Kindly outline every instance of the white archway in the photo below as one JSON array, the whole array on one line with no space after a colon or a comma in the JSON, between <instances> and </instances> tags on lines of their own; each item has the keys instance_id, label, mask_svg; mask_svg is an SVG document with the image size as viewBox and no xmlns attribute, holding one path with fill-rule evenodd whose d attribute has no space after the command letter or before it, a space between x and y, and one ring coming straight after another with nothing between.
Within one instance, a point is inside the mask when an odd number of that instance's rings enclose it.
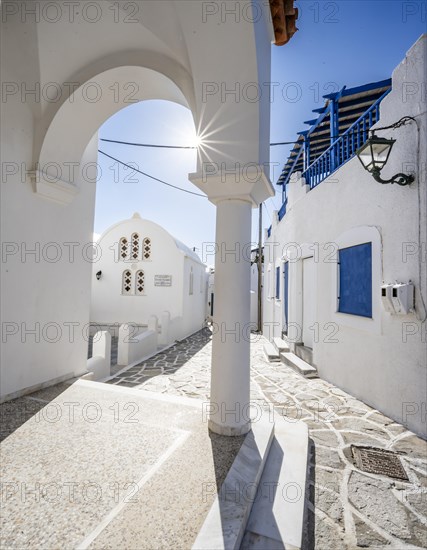
<instances>
[{"instance_id":1,"label":"white archway","mask_svg":"<svg viewBox=\"0 0 427 550\"><path fill-rule=\"evenodd\" d=\"M3 149L9 168L2 195L2 238L15 244L7 265L7 290L2 299L4 318L12 320L11 331L3 352L2 393L9 396L40 384L51 384L86 370L84 329L89 320L90 284L91 265L85 257L85 244L92 240L95 185L87 184L80 168L97 162L97 132L102 123L133 100L166 99L186 105L192 113L198 135L205 141L199 151L197 171L189 177L217 207L217 243L229 251L250 241L251 209L275 192L268 179L269 143L269 103L270 49L273 36L270 8L258 9L258 2L250 3L248 14L238 23L232 18L222 22L220 13L205 15L196 1L141 2L143 9L129 22L125 9L112 12L107 6L97 25L82 20L72 28L66 20L53 25L47 21L32 21L23 26L18 15L1 25L9 55L5 57L3 71L9 80L24 84L11 93L2 115ZM249 342L245 338L224 342L217 335L213 344L213 401L228 410L249 403ZM250 267L228 254L223 260L219 254L216 269L217 286L215 320L228 329L229 324L244 327L248 320L249 281ZM52 240L63 253L63 259L53 265L49 260L21 263L27 252L50 244ZM53 343L43 340L21 345L26 332L36 325L42 330L52 322L61 329L60 341ZM211 428L222 433L242 433L250 428L248 423L215 413L211 415ZM63 92L71 82L73 89L62 94L58 101L38 97L32 90L38 86L43 89L52 84ZM236 290L230 294L226 289L226 281L232 281ZM27 282L38 280L37 287Z\"/></svg>"},{"instance_id":2,"label":"white archway","mask_svg":"<svg viewBox=\"0 0 427 550\"><path fill-rule=\"evenodd\" d=\"M47 129L42 142L36 165L36 192L48 198L68 204L78 189L83 178L80 165L86 149L104 122L120 110L139 101L154 99L168 100L190 108L190 102L175 82L160 72L141 66L127 65L113 68L103 72L80 85L59 108Z\"/></svg>"}]
</instances>

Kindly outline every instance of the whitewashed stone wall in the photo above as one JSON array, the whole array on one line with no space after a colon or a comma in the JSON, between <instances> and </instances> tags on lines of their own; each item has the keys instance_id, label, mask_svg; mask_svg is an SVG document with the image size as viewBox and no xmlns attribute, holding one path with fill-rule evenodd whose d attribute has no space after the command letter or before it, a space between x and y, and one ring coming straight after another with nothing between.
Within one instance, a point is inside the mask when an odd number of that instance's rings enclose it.
<instances>
[{"instance_id":1,"label":"whitewashed stone wall","mask_svg":"<svg viewBox=\"0 0 427 550\"><path fill-rule=\"evenodd\" d=\"M266 241L265 250L267 272L264 297L264 333L271 338L282 333L284 312L282 283L280 301L274 298L275 275L274 268L282 265L287 253L297 254L297 260L290 263L289 312L290 322L301 324L301 259L315 255L317 332L313 346L313 360L321 377L332 382L421 435L427 435L426 415L427 375L426 328L427 277L426 272L426 111L427 37L423 35L392 74L392 92L382 101L379 127L394 123L404 116L415 117L420 129L413 122L398 129L379 132L381 136L395 138L396 142L382 176L388 178L399 172L416 173L416 182L406 187L379 184L363 168L358 159L354 158L308 193L304 180L297 176L290 181L287 213L280 223L274 220L271 237ZM337 313L337 266L331 254L339 246L363 243L373 241L373 320ZM380 289L381 282L412 281L415 286L415 312L405 315L391 315L381 306Z\"/></svg>"}]
</instances>

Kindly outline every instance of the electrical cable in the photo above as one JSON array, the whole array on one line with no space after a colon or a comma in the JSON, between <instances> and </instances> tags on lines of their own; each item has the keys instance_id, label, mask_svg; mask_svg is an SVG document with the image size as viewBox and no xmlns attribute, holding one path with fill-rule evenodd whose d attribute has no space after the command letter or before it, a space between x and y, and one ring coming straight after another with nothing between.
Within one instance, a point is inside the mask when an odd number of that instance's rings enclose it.
<instances>
[{"instance_id":1,"label":"electrical cable","mask_svg":"<svg viewBox=\"0 0 427 550\"><path fill-rule=\"evenodd\" d=\"M388 126L381 127L373 129L368 130L373 133L377 131L389 129L396 129L406 124L411 121L414 121L417 125L418 126L417 122L415 118L410 116L404 116L398 121Z\"/></svg>"},{"instance_id":2,"label":"electrical cable","mask_svg":"<svg viewBox=\"0 0 427 550\"><path fill-rule=\"evenodd\" d=\"M168 145L152 144L131 142L102 138L100 138L100 141L111 143L141 147L155 148L178 149L194 149L192 150L199 148L196 146L184 146ZM298 143L298 141L290 141L288 142L284 142L270 143L270 146L290 145Z\"/></svg>"},{"instance_id":3,"label":"electrical cable","mask_svg":"<svg viewBox=\"0 0 427 550\"><path fill-rule=\"evenodd\" d=\"M99 149L98 148L98 152L103 155L136 172L147 177L165 185L184 192L190 194L201 197L207 198L206 195L187 190L169 183L162 180L140 170L110 155Z\"/></svg>"},{"instance_id":4,"label":"electrical cable","mask_svg":"<svg viewBox=\"0 0 427 550\"><path fill-rule=\"evenodd\" d=\"M100 138L100 141L125 145L128 145L142 147L160 148L175 149L197 149L197 147L195 146L177 146L169 145L151 144L139 143L129 142L114 140L110 139Z\"/></svg>"}]
</instances>

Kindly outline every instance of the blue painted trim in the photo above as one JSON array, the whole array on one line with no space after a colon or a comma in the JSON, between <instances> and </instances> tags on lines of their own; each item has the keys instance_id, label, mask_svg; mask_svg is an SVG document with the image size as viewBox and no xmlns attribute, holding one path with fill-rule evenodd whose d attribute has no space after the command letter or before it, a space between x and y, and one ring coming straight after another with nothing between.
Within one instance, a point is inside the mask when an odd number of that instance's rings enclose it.
<instances>
[{"instance_id":1,"label":"blue painted trim","mask_svg":"<svg viewBox=\"0 0 427 550\"><path fill-rule=\"evenodd\" d=\"M303 166L305 170L310 164L310 158L311 154L310 147L310 141L309 139L305 139L304 142L304 159Z\"/></svg>"},{"instance_id":2,"label":"blue painted trim","mask_svg":"<svg viewBox=\"0 0 427 550\"><path fill-rule=\"evenodd\" d=\"M286 177L285 177L283 182L280 184L284 186L287 185L293 172L294 167L296 166L300 158L303 151L303 147L301 147L292 165L287 173Z\"/></svg>"},{"instance_id":3,"label":"blue painted trim","mask_svg":"<svg viewBox=\"0 0 427 550\"><path fill-rule=\"evenodd\" d=\"M340 94L345 97L346 96L353 95L380 88L390 86L392 82L391 78L380 81L371 83L356 87L347 89L343 93L343 91L324 95L323 98L328 99L333 99Z\"/></svg>"},{"instance_id":4,"label":"blue painted trim","mask_svg":"<svg viewBox=\"0 0 427 550\"><path fill-rule=\"evenodd\" d=\"M275 295L277 300L280 300L280 287L281 271L280 266L278 267L276 267L276 290Z\"/></svg>"},{"instance_id":5,"label":"blue painted trim","mask_svg":"<svg viewBox=\"0 0 427 550\"><path fill-rule=\"evenodd\" d=\"M281 221L285 215L286 213L287 202L287 198L286 198L278 212L278 217L279 221Z\"/></svg>"},{"instance_id":6,"label":"blue painted trim","mask_svg":"<svg viewBox=\"0 0 427 550\"><path fill-rule=\"evenodd\" d=\"M314 131L324 120L328 114L330 114L333 102L330 101L325 107L324 110L314 122L312 126L308 131L308 135L311 135ZM344 92L346 88L346 86L344 86L340 91L333 95L336 99L336 101L338 101Z\"/></svg>"},{"instance_id":7,"label":"blue painted trim","mask_svg":"<svg viewBox=\"0 0 427 550\"><path fill-rule=\"evenodd\" d=\"M338 111L339 113L338 104L338 100L336 99L331 100L330 129L330 145L332 146L334 142L339 134L339 118ZM336 149L332 148L331 159L331 164L330 168L333 172L338 164L337 154L335 154L335 150Z\"/></svg>"},{"instance_id":8,"label":"blue painted trim","mask_svg":"<svg viewBox=\"0 0 427 550\"><path fill-rule=\"evenodd\" d=\"M374 109L378 114L375 121L379 121L379 106L384 97L392 90L389 89L361 116L344 132L340 138L334 141L332 145L303 172L304 176L312 189L320 183L354 156L355 152L366 140L369 134L368 130L373 125L372 116ZM354 131L357 131L357 137L356 144L354 141ZM351 151L349 145L349 139L352 132ZM363 140L359 140L362 133ZM368 117L368 125L366 123Z\"/></svg>"},{"instance_id":9,"label":"blue painted trim","mask_svg":"<svg viewBox=\"0 0 427 550\"><path fill-rule=\"evenodd\" d=\"M326 108L325 106L320 108L315 109L311 110L315 113L318 113L323 114L321 113L325 112Z\"/></svg>"},{"instance_id":10,"label":"blue painted trim","mask_svg":"<svg viewBox=\"0 0 427 550\"><path fill-rule=\"evenodd\" d=\"M382 94L378 95L378 93L372 95L363 97L363 98L354 99L341 104L340 106L345 108L354 106L355 107L359 106L362 109L360 106L363 103L371 103L376 101Z\"/></svg>"},{"instance_id":11,"label":"blue painted trim","mask_svg":"<svg viewBox=\"0 0 427 550\"><path fill-rule=\"evenodd\" d=\"M372 318L372 243L370 242L344 248L339 250L339 303L338 312Z\"/></svg>"},{"instance_id":12,"label":"blue painted trim","mask_svg":"<svg viewBox=\"0 0 427 550\"><path fill-rule=\"evenodd\" d=\"M289 315L288 314L288 307L289 301L288 297L289 281L289 262L285 262L284 267L284 307L285 323L285 327L284 327L287 333Z\"/></svg>"},{"instance_id":13,"label":"blue painted trim","mask_svg":"<svg viewBox=\"0 0 427 550\"><path fill-rule=\"evenodd\" d=\"M349 89L345 86L338 92L331 94L327 94L323 97L329 101L326 105L312 111L320 114L319 118L304 122L312 126L308 129L297 133L300 137L291 152L276 185L287 185L293 172L300 169L306 172L315 166L316 170L316 185L349 160L347 157L350 150L354 150L354 136L351 137L351 147L348 142L341 141L339 145L342 149L338 149L337 141L353 130L364 116L369 115L370 109L381 101L390 90L378 96L378 89L391 86L391 79L380 81ZM329 135L319 136L315 133L320 124L326 120L326 116L330 116L329 125ZM371 91L376 90L377 94L372 94L339 104L339 100L343 97ZM364 122L363 137L367 136L366 131L372 124L372 114L369 120ZM351 124L338 139L340 126L340 114L343 127ZM324 151L321 155L312 162L311 157L316 155L316 150ZM354 106L356 107L347 112L340 113L340 107L346 108ZM364 112L360 106L364 103L372 104ZM342 118L357 117L351 125L353 118L343 121ZM328 149L323 149L328 139L330 144ZM302 149L304 153L304 160L300 160ZM359 146L360 136L358 135L356 140ZM328 158L323 158L324 154L329 154ZM312 139L309 137L314 134Z\"/></svg>"}]
</instances>

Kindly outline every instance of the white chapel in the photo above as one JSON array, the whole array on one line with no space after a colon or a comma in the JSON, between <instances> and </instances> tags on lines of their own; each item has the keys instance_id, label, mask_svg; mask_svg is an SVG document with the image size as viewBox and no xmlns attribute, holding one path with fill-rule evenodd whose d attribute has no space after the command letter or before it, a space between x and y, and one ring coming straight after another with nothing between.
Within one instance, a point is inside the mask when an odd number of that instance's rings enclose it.
<instances>
[{"instance_id":1,"label":"white chapel","mask_svg":"<svg viewBox=\"0 0 427 550\"><path fill-rule=\"evenodd\" d=\"M172 236L161 226L151 221L141 218L137 212L131 218L117 223L108 228L101 236L97 244L99 261L93 263L91 304L90 317L91 324L113 329L119 325L130 323L143 327L147 325L150 317L154 315L160 319L163 312L168 311L177 328L177 339L184 338L202 328L206 315L207 274L205 266L194 251Z\"/></svg>"}]
</instances>

